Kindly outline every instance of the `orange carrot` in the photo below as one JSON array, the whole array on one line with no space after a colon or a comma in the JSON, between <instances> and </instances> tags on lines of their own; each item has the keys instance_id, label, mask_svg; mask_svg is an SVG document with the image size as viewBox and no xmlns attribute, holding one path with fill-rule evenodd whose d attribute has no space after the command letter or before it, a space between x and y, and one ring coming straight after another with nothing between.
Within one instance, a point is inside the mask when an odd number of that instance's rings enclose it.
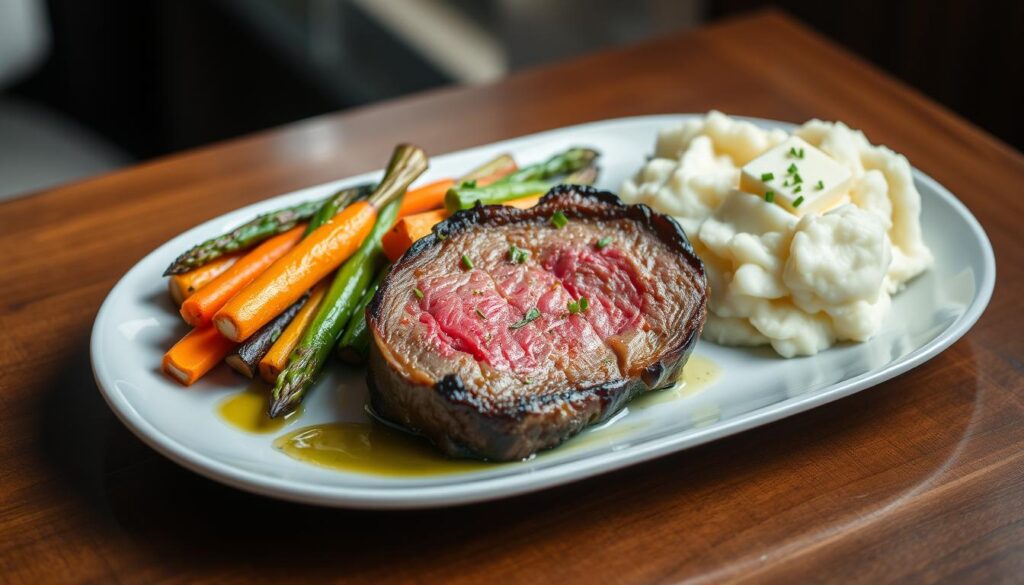
<instances>
[{"instance_id":1,"label":"orange carrot","mask_svg":"<svg viewBox=\"0 0 1024 585\"><path fill-rule=\"evenodd\" d=\"M408 191L405 195L398 213L399 218L406 216L420 213L443 206L445 194L456 182L452 179L442 179Z\"/></svg>"},{"instance_id":2,"label":"orange carrot","mask_svg":"<svg viewBox=\"0 0 1024 585\"><path fill-rule=\"evenodd\" d=\"M219 258L185 273L172 275L168 280L169 293L176 305L180 307L183 301L231 267L241 256L236 254Z\"/></svg>"},{"instance_id":3,"label":"orange carrot","mask_svg":"<svg viewBox=\"0 0 1024 585\"><path fill-rule=\"evenodd\" d=\"M392 262L397 260L415 241L429 234L433 226L442 221L449 215L446 209L438 209L404 217L398 220L395 225L382 238L381 243L384 253Z\"/></svg>"},{"instance_id":4,"label":"orange carrot","mask_svg":"<svg viewBox=\"0 0 1024 585\"><path fill-rule=\"evenodd\" d=\"M477 186L482 187L492 184L503 178L509 174L518 170L516 165L511 166L476 180Z\"/></svg>"},{"instance_id":5,"label":"orange carrot","mask_svg":"<svg viewBox=\"0 0 1024 585\"><path fill-rule=\"evenodd\" d=\"M260 376L269 384L275 383L277 376L285 367L292 351L298 343L309 323L314 317L328 287L328 282L323 282L313 289L309 298L260 362L259 367Z\"/></svg>"},{"instance_id":6,"label":"orange carrot","mask_svg":"<svg viewBox=\"0 0 1024 585\"><path fill-rule=\"evenodd\" d=\"M183 302L180 312L185 321L194 327L207 326L213 317L229 300L266 270L277 260L293 249L302 236L306 225L299 225L284 233L267 240L237 261L227 270Z\"/></svg>"},{"instance_id":7,"label":"orange carrot","mask_svg":"<svg viewBox=\"0 0 1024 585\"><path fill-rule=\"evenodd\" d=\"M434 225L446 219L449 215L448 211L444 209L437 209L426 212L407 216L398 220L393 228L384 235L381 241L383 251L390 261L397 261L414 242L430 233ZM524 209L531 207L539 201L540 196L530 196L506 202L503 205Z\"/></svg>"},{"instance_id":8,"label":"orange carrot","mask_svg":"<svg viewBox=\"0 0 1024 585\"><path fill-rule=\"evenodd\" d=\"M207 326L193 329L174 345L164 356L162 362L162 370L169 376L185 386L189 386L205 374L228 355L238 345L225 338L212 326Z\"/></svg>"},{"instance_id":9,"label":"orange carrot","mask_svg":"<svg viewBox=\"0 0 1024 585\"><path fill-rule=\"evenodd\" d=\"M541 195L535 195L533 196L529 196L504 202L502 205L514 207L520 209L526 209L535 205L539 202Z\"/></svg>"},{"instance_id":10,"label":"orange carrot","mask_svg":"<svg viewBox=\"0 0 1024 585\"><path fill-rule=\"evenodd\" d=\"M377 216L376 208L369 201L359 201L350 205L304 238L227 302L213 317L214 324L224 336L235 341L243 341L293 303L316 283L323 279L354 253L373 226Z\"/></svg>"},{"instance_id":11,"label":"orange carrot","mask_svg":"<svg viewBox=\"0 0 1024 585\"><path fill-rule=\"evenodd\" d=\"M291 305L314 285L337 268L358 250L373 229L378 217L378 210L395 203L395 207L412 182L428 168L427 156L419 147L401 143L395 148L385 174L370 199L354 202L316 229L225 304L214 316L213 323L224 336L235 341L243 341Z\"/></svg>"}]
</instances>

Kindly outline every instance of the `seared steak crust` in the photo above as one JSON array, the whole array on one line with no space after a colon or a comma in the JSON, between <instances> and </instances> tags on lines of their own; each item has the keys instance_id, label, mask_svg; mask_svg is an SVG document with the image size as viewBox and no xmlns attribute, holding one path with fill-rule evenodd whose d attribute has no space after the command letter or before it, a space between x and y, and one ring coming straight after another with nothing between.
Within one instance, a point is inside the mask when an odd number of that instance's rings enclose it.
<instances>
[{"instance_id":1,"label":"seared steak crust","mask_svg":"<svg viewBox=\"0 0 1024 585\"><path fill-rule=\"evenodd\" d=\"M677 222L642 205L624 205L616 195L586 187L558 186L526 211L504 206L479 206L453 215L412 246L394 266L366 311L372 335L369 381L372 406L379 415L423 434L449 455L513 461L551 447L620 410L636 394L672 385L696 342L706 317L707 286L703 267ZM561 229L551 219L559 211L569 220ZM584 296L588 308L578 309Z\"/></svg>"}]
</instances>

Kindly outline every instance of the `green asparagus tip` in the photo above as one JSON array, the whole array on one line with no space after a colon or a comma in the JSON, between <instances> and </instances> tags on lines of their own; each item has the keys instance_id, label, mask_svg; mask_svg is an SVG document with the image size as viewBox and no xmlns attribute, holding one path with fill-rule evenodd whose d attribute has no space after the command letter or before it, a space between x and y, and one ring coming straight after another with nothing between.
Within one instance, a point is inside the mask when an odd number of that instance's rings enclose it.
<instances>
[{"instance_id":1,"label":"green asparagus tip","mask_svg":"<svg viewBox=\"0 0 1024 585\"><path fill-rule=\"evenodd\" d=\"M295 408L299 401L300 394L295 391L293 386L287 386L282 391L282 393L274 397L269 408L269 415L271 419L290 414Z\"/></svg>"}]
</instances>

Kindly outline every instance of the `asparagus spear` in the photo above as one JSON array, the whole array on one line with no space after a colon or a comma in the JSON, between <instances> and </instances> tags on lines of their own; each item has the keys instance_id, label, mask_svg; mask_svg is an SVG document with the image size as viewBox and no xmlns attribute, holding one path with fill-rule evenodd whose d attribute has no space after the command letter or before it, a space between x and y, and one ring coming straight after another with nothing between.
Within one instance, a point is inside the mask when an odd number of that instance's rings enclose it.
<instances>
[{"instance_id":1,"label":"asparagus spear","mask_svg":"<svg viewBox=\"0 0 1024 585\"><path fill-rule=\"evenodd\" d=\"M575 147L556 155L543 162L527 166L501 179L498 183L521 182L536 180L549 180L560 175L565 175L593 164L599 155L598 151L588 148Z\"/></svg>"},{"instance_id":2,"label":"asparagus spear","mask_svg":"<svg viewBox=\"0 0 1024 585\"><path fill-rule=\"evenodd\" d=\"M328 203L338 201L351 201L362 194L364 196L372 189L372 185L361 185L345 189L324 199L304 202L294 206L261 215L226 234L208 240L197 245L180 255L164 272L164 276L188 272L226 254L250 247L270 237L285 232L301 222L311 218Z\"/></svg>"},{"instance_id":3,"label":"asparagus spear","mask_svg":"<svg viewBox=\"0 0 1024 585\"><path fill-rule=\"evenodd\" d=\"M538 193L546 192L552 185L552 180L559 176L575 173L592 166L598 155L596 150L584 148L574 148L554 156L544 162L527 166L486 187L479 188L471 183L459 185L449 190L445 198L445 207L451 212L472 207L478 201L485 205L498 204L514 199Z\"/></svg>"},{"instance_id":4,"label":"asparagus spear","mask_svg":"<svg viewBox=\"0 0 1024 585\"><path fill-rule=\"evenodd\" d=\"M384 261L380 239L394 223L401 203L401 196L412 182L426 169L426 157L420 149L404 145L396 149L386 175L369 201L379 210L375 225L360 247L339 269L318 311L290 357L288 364L279 376L272 392L270 417L276 417L291 411L298 405L321 371L328 355L337 343L361 296Z\"/></svg>"},{"instance_id":5,"label":"asparagus spear","mask_svg":"<svg viewBox=\"0 0 1024 585\"><path fill-rule=\"evenodd\" d=\"M331 219L339 212L356 201L364 199L373 193L375 186L372 184L364 184L354 187L344 189L323 201L321 206L311 218L303 237L307 236L313 231Z\"/></svg>"},{"instance_id":6,"label":"asparagus spear","mask_svg":"<svg viewBox=\"0 0 1024 585\"><path fill-rule=\"evenodd\" d=\"M229 366L248 378L255 378L259 363L297 314L309 297L307 293L282 313L255 333L225 359ZM320 207L309 221L304 237L329 220L341 210L357 200L365 198L370 192L369 185L345 189L324 200Z\"/></svg>"},{"instance_id":7,"label":"asparagus spear","mask_svg":"<svg viewBox=\"0 0 1024 585\"><path fill-rule=\"evenodd\" d=\"M337 355L342 361L352 364L359 364L365 362L369 347L369 333L366 318L366 311L367 307L379 288L381 282L387 274L388 268L386 267L380 270L375 280L367 290L349 321L337 347Z\"/></svg>"},{"instance_id":8,"label":"asparagus spear","mask_svg":"<svg viewBox=\"0 0 1024 585\"><path fill-rule=\"evenodd\" d=\"M446 197L446 207L450 205L457 205L457 209L465 209L471 207L478 202L484 205L494 205L540 193L545 193L553 187L553 183L535 180L516 183L506 183L502 182L479 188L475 187L461 187L449 191ZM598 175L598 169L596 165L590 165L572 173L560 181L567 184L587 185L595 182Z\"/></svg>"},{"instance_id":9,"label":"asparagus spear","mask_svg":"<svg viewBox=\"0 0 1024 585\"><path fill-rule=\"evenodd\" d=\"M275 417L291 412L301 401L305 393L315 382L330 352L339 340L363 293L372 281L373 277L384 261L379 242L381 236L390 228L397 216L399 202L393 202L382 210L372 231L359 249L339 270L317 313L289 358L288 364L278 377L272 393L270 416Z\"/></svg>"},{"instance_id":10,"label":"asparagus spear","mask_svg":"<svg viewBox=\"0 0 1024 585\"><path fill-rule=\"evenodd\" d=\"M530 181L517 183L496 183L483 187L459 187L449 190L445 198L445 207L452 212L462 209L469 209L478 202L484 205L494 205L548 191L552 185L544 181Z\"/></svg>"}]
</instances>

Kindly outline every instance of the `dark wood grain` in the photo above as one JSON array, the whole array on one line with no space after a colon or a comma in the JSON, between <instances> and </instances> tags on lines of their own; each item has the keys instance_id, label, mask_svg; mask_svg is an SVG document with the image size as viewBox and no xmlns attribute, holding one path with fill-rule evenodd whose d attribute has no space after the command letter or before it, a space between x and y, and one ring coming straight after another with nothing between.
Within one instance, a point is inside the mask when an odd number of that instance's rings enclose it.
<instances>
[{"instance_id":1,"label":"dark wood grain","mask_svg":"<svg viewBox=\"0 0 1024 585\"><path fill-rule=\"evenodd\" d=\"M520 74L490 86L445 89L339 115L313 119L255 136L183 154L0 205L0 299L0 581L16 583L194 581L216 583L332 579L374 583L387 579L427 582L653 582L746 580L760 582L1013 582L1024 576L1024 304L1024 248L1020 243L1024 212L1024 157L778 13L763 13L678 36ZM540 130L603 118L651 113L704 111L709 109L799 122L811 117L843 120L899 152L955 192L982 222L995 247L1000 276L990 307L972 331L939 357L899 378L828 406L713 444L590 480L512 500L452 509L395 513L354 512L305 507L249 495L193 475L147 449L116 421L95 389L88 362L88 336L98 305L121 274L152 248L185 228L248 202L377 167L397 140L410 140L437 154Z\"/></svg>"}]
</instances>

